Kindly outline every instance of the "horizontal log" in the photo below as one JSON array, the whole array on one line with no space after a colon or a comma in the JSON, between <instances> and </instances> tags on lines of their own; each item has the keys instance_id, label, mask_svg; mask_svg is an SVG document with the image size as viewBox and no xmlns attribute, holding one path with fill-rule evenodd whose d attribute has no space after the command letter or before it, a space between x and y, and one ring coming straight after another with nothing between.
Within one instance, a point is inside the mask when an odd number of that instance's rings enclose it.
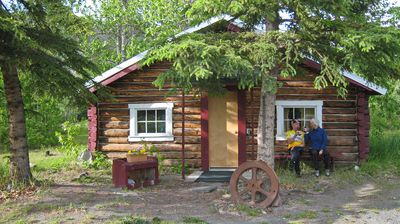
<instances>
[{"instance_id":1,"label":"horizontal log","mask_svg":"<svg viewBox=\"0 0 400 224\"><path fill-rule=\"evenodd\" d=\"M134 89L151 89L158 90L159 88L153 85L153 83L148 81L146 82L137 82L139 81L134 82L125 80L126 81L121 81L117 80L117 81L112 82L109 86L114 89L127 89L125 88ZM168 89L175 87L174 86L169 84L165 84L163 87L163 88Z\"/></svg>"},{"instance_id":2,"label":"horizontal log","mask_svg":"<svg viewBox=\"0 0 400 224\"><path fill-rule=\"evenodd\" d=\"M100 129L100 136L115 137L128 137L129 133L129 129L110 129L104 130Z\"/></svg>"},{"instance_id":3,"label":"horizontal log","mask_svg":"<svg viewBox=\"0 0 400 224\"><path fill-rule=\"evenodd\" d=\"M355 136L357 135L357 131L354 129L355 130L347 129L342 130L338 129L328 129L326 130L328 138L330 136Z\"/></svg>"},{"instance_id":4,"label":"horizontal log","mask_svg":"<svg viewBox=\"0 0 400 224\"><path fill-rule=\"evenodd\" d=\"M130 117L129 119L129 116L99 116L99 121L102 122L117 121L129 121Z\"/></svg>"},{"instance_id":5,"label":"horizontal log","mask_svg":"<svg viewBox=\"0 0 400 224\"><path fill-rule=\"evenodd\" d=\"M169 97L161 96L146 97L146 96L125 96L120 95L122 96L113 96L114 98L104 100L104 102L108 103L113 102L117 102L142 103L147 103L168 102L177 102L182 101L182 98L178 96ZM191 97L187 99L190 100L198 100L198 97Z\"/></svg>"},{"instance_id":6,"label":"horizontal log","mask_svg":"<svg viewBox=\"0 0 400 224\"><path fill-rule=\"evenodd\" d=\"M327 115L323 115L323 122L355 122L356 120L356 115L354 114L350 115L334 114L336 115L330 114L325 114Z\"/></svg>"},{"instance_id":7,"label":"horizontal log","mask_svg":"<svg viewBox=\"0 0 400 224\"><path fill-rule=\"evenodd\" d=\"M100 128L104 128L119 129L128 129L129 127L129 122L125 121L107 121L105 122L100 122Z\"/></svg>"},{"instance_id":8,"label":"horizontal log","mask_svg":"<svg viewBox=\"0 0 400 224\"><path fill-rule=\"evenodd\" d=\"M322 124L323 128L328 129L356 129L357 127L357 123L355 122L325 122Z\"/></svg>"},{"instance_id":9,"label":"horizontal log","mask_svg":"<svg viewBox=\"0 0 400 224\"><path fill-rule=\"evenodd\" d=\"M100 136L99 138L99 142L102 143L125 143L125 144L129 143L128 141L128 137L108 137Z\"/></svg>"},{"instance_id":10,"label":"horizontal log","mask_svg":"<svg viewBox=\"0 0 400 224\"><path fill-rule=\"evenodd\" d=\"M200 130L201 126L201 125L200 121L185 121L185 129L188 128L199 128ZM182 122L180 121L176 121L174 122L173 123L173 127L176 128L182 128Z\"/></svg>"},{"instance_id":11,"label":"horizontal log","mask_svg":"<svg viewBox=\"0 0 400 224\"><path fill-rule=\"evenodd\" d=\"M201 134L201 129L199 128L185 128L185 131L184 129L185 136L200 136ZM175 128L173 131L174 136L182 136L182 128Z\"/></svg>"},{"instance_id":12,"label":"horizontal log","mask_svg":"<svg viewBox=\"0 0 400 224\"><path fill-rule=\"evenodd\" d=\"M103 143L99 145L99 149L103 151L120 151L127 152L128 150L135 149L142 145L141 143L137 143L119 144L111 144ZM153 143L155 144L148 143L148 146L155 145L160 152L177 151L181 151L182 149L182 145L180 144L175 144L170 142L167 142L163 143ZM199 144L185 144L185 151L189 151L193 152L196 151L200 152L201 150L201 145Z\"/></svg>"},{"instance_id":13,"label":"horizontal log","mask_svg":"<svg viewBox=\"0 0 400 224\"><path fill-rule=\"evenodd\" d=\"M185 107L184 112L186 114L200 114L201 110L200 107ZM182 107L174 107L173 112L176 114L181 114L182 112Z\"/></svg>"},{"instance_id":14,"label":"horizontal log","mask_svg":"<svg viewBox=\"0 0 400 224\"><path fill-rule=\"evenodd\" d=\"M355 108L355 101L324 101L323 103L323 107L326 108L330 107L335 108Z\"/></svg>"},{"instance_id":15,"label":"horizontal log","mask_svg":"<svg viewBox=\"0 0 400 224\"><path fill-rule=\"evenodd\" d=\"M356 137L352 137L334 136L330 136L328 140L328 146L356 146L357 144Z\"/></svg>"},{"instance_id":16,"label":"horizontal log","mask_svg":"<svg viewBox=\"0 0 400 224\"><path fill-rule=\"evenodd\" d=\"M355 115L356 113L356 109L354 108L323 108L323 114L327 115L328 114L348 114Z\"/></svg>"},{"instance_id":17,"label":"horizontal log","mask_svg":"<svg viewBox=\"0 0 400 224\"><path fill-rule=\"evenodd\" d=\"M200 143L201 141L201 137L199 136L188 136L186 137L185 138L185 143ZM174 144L175 143L182 143L182 137L178 136L176 137L175 138Z\"/></svg>"},{"instance_id":18,"label":"horizontal log","mask_svg":"<svg viewBox=\"0 0 400 224\"><path fill-rule=\"evenodd\" d=\"M283 85L283 87L314 87L314 85L313 81L295 81L287 80L285 81L281 81L281 82Z\"/></svg>"},{"instance_id":19,"label":"horizontal log","mask_svg":"<svg viewBox=\"0 0 400 224\"><path fill-rule=\"evenodd\" d=\"M103 110L105 111L101 110L99 111L99 115L103 117L112 117L125 116L129 116L129 109L125 108L127 109L111 110Z\"/></svg>"},{"instance_id":20,"label":"horizontal log","mask_svg":"<svg viewBox=\"0 0 400 224\"><path fill-rule=\"evenodd\" d=\"M199 121L201 119L201 115L199 114L186 114L184 115L185 121ZM180 114L173 114L173 121L182 121L182 115Z\"/></svg>"},{"instance_id":21,"label":"horizontal log","mask_svg":"<svg viewBox=\"0 0 400 224\"><path fill-rule=\"evenodd\" d=\"M278 88L277 94L279 95L290 94L301 94L299 95L306 94L332 94L337 95L337 90L333 88L330 88L318 90L314 88L302 88L296 87L298 88Z\"/></svg>"},{"instance_id":22,"label":"horizontal log","mask_svg":"<svg viewBox=\"0 0 400 224\"><path fill-rule=\"evenodd\" d=\"M351 95L346 98L347 99L342 99L342 98L334 94L325 94L321 95L319 94L301 95L297 95L293 94L293 95L288 94L284 95L278 94L276 97L277 100L335 100L339 101L341 100L345 101L350 100L354 100L357 98L353 95Z\"/></svg>"}]
</instances>

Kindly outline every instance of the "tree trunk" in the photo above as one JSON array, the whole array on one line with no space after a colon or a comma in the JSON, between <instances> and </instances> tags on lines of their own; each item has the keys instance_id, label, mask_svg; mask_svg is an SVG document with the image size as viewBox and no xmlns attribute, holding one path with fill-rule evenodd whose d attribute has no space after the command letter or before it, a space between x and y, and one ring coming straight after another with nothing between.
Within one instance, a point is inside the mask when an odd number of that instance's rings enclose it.
<instances>
[{"instance_id":1,"label":"tree trunk","mask_svg":"<svg viewBox=\"0 0 400 224\"><path fill-rule=\"evenodd\" d=\"M16 66L11 64L3 63L1 66L3 77L5 94L7 103L7 107L9 124L9 135L11 156L10 159L10 173L12 184L28 184L32 177L29 164L29 158L27 145L26 130L24 110L23 100L21 90L20 82Z\"/></svg>"},{"instance_id":2,"label":"tree trunk","mask_svg":"<svg viewBox=\"0 0 400 224\"><path fill-rule=\"evenodd\" d=\"M274 146L275 140L274 136L275 110L275 104L276 96L275 92L268 90L267 83L264 79L262 82L261 94L260 99L260 107L258 125L258 129L257 140L258 142L257 159L265 162L272 168L274 168ZM274 76L278 74L278 69L276 68L270 73Z\"/></svg>"},{"instance_id":3,"label":"tree trunk","mask_svg":"<svg viewBox=\"0 0 400 224\"><path fill-rule=\"evenodd\" d=\"M270 81L263 77L262 83L260 101L260 107L258 124L257 145L258 143L257 155L257 159L266 162L274 170L274 146L275 140L274 136L275 118L275 106L276 94L275 89L267 85L276 85L276 83ZM276 17L275 21L266 20L266 32L275 31L279 29L277 21L278 21L278 13L276 13ZM279 69L278 65L271 70L269 75L273 80L277 80Z\"/></svg>"}]
</instances>

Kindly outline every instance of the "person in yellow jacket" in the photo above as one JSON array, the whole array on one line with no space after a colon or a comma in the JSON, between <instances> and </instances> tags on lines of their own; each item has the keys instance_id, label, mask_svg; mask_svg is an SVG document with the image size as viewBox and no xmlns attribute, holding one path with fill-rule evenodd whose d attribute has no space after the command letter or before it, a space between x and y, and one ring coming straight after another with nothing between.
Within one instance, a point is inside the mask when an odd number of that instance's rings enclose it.
<instances>
[{"instance_id":1,"label":"person in yellow jacket","mask_svg":"<svg viewBox=\"0 0 400 224\"><path fill-rule=\"evenodd\" d=\"M291 130L286 131L286 137L288 145L288 149L291 154L291 163L290 165L294 167L297 176L300 176L300 156L301 154L304 150L304 132L300 130L300 121L296 119L292 119L291 122Z\"/></svg>"}]
</instances>

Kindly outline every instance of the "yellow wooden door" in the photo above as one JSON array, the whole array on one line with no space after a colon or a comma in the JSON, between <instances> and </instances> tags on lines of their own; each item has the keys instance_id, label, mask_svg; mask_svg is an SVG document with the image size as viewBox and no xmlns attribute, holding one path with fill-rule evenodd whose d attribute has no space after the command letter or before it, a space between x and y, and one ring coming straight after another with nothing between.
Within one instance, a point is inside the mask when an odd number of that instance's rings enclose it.
<instances>
[{"instance_id":1,"label":"yellow wooden door","mask_svg":"<svg viewBox=\"0 0 400 224\"><path fill-rule=\"evenodd\" d=\"M209 111L208 115L209 115L209 162L210 168L221 168L238 167L238 111L237 92L228 92L226 95L217 97L209 96L209 103L208 107Z\"/></svg>"}]
</instances>

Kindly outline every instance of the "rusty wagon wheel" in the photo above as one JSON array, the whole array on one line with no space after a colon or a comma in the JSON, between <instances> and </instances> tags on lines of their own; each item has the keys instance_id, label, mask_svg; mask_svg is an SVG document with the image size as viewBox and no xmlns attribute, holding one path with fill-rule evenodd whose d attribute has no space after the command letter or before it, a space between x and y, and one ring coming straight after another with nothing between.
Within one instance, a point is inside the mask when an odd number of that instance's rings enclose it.
<instances>
[{"instance_id":1,"label":"rusty wagon wheel","mask_svg":"<svg viewBox=\"0 0 400 224\"><path fill-rule=\"evenodd\" d=\"M240 165L233 174L230 180L230 190L232 197L234 201L249 205L254 207L265 208L271 205L277 196L279 191L279 184L278 179L273 169L270 168L265 162L259 161L248 161Z\"/></svg>"}]
</instances>

